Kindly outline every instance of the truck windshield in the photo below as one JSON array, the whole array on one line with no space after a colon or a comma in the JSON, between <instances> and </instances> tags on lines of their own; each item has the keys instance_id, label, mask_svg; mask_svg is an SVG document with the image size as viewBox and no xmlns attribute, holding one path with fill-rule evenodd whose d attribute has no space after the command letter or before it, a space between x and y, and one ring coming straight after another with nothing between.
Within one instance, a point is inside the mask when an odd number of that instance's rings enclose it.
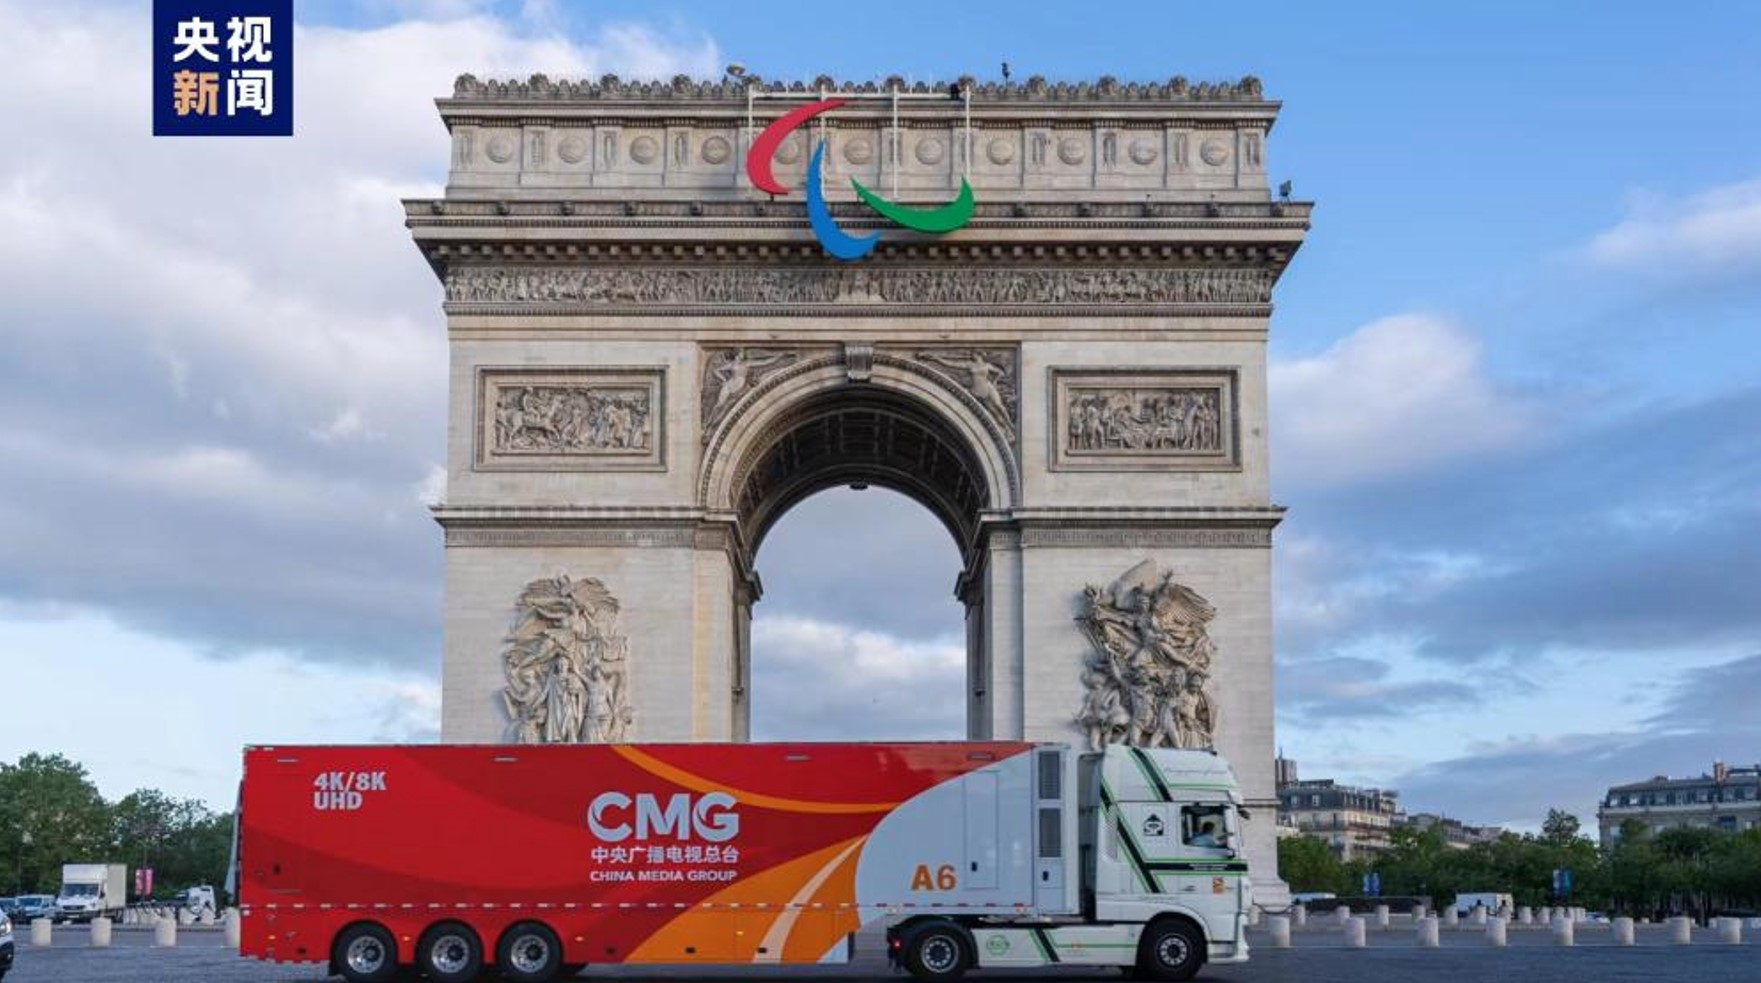
<instances>
[{"instance_id":1,"label":"truck windshield","mask_svg":"<svg viewBox=\"0 0 1761 983\"><path fill-rule=\"evenodd\" d=\"M71 898L90 897L98 895L98 885L86 883L75 883L62 886L62 896Z\"/></svg>"}]
</instances>

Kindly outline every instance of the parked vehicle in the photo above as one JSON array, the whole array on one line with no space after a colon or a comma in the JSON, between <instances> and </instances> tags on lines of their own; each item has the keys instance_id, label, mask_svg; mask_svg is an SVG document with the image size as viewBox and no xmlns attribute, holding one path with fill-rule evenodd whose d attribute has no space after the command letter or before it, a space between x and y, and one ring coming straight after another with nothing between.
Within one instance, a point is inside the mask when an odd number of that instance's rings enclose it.
<instances>
[{"instance_id":1,"label":"parked vehicle","mask_svg":"<svg viewBox=\"0 0 1761 983\"><path fill-rule=\"evenodd\" d=\"M0 915L11 916L16 902L16 898L8 896L0 896Z\"/></svg>"},{"instance_id":2,"label":"parked vehicle","mask_svg":"<svg viewBox=\"0 0 1761 983\"><path fill-rule=\"evenodd\" d=\"M1211 752L1114 747L1092 754L1049 743L915 743L911 744L631 745L284 747L246 749L236 852L243 955L273 961L322 962L353 983L388 980L411 967L436 983L461 983L491 972L524 983L552 980L587 963L845 963L860 927L885 925L889 957L921 980L953 980L970 968L1082 965L1124 967L1150 979L1188 979L1206 962L1245 962L1251 886L1239 846L1242 798L1229 764Z\"/></svg>"},{"instance_id":3,"label":"parked vehicle","mask_svg":"<svg viewBox=\"0 0 1761 983\"><path fill-rule=\"evenodd\" d=\"M53 923L61 920L61 914L55 903L55 898L50 895L33 894L18 896L16 909L17 913L16 920L27 925L36 918L49 918Z\"/></svg>"},{"instance_id":4,"label":"parked vehicle","mask_svg":"<svg viewBox=\"0 0 1761 983\"><path fill-rule=\"evenodd\" d=\"M1476 893L1463 893L1456 895L1454 906L1460 916L1468 914L1476 907L1484 907L1491 913L1503 908L1514 908L1513 896L1509 893L1489 892L1478 892Z\"/></svg>"},{"instance_id":5,"label":"parked vehicle","mask_svg":"<svg viewBox=\"0 0 1761 983\"><path fill-rule=\"evenodd\" d=\"M174 897L174 903L189 912L192 916L199 917L204 913L213 914L217 912L214 888L208 885L196 885L179 892Z\"/></svg>"},{"instance_id":6,"label":"parked vehicle","mask_svg":"<svg viewBox=\"0 0 1761 983\"><path fill-rule=\"evenodd\" d=\"M120 917L127 904L127 867L123 864L89 863L68 863L62 867L62 885L56 899L56 905L67 920L75 922L89 921L97 917Z\"/></svg>"},{"instance_id":7,"label":"parked vehicle","mask_svg":"<svg viewBox=\"0 0 1761 983\"><path fill-rule=\"evenodd\" d=\"M1296 892L1291 895L1293 904L1308 904L1318 901L1331 900L1337 898L1336 892Z\"/></svg>"},{"instance_id":8,"label":"parked vehicle","mask_svg":"<svg viewBox=\"0 0 1761 983\"><path fill-rule=\"evenodd\" d=\"M15 945L13 935L12 922L7 914L0 912L0 980L2 980L13 965L15 953Z\"/></svg>"}]
</instances>

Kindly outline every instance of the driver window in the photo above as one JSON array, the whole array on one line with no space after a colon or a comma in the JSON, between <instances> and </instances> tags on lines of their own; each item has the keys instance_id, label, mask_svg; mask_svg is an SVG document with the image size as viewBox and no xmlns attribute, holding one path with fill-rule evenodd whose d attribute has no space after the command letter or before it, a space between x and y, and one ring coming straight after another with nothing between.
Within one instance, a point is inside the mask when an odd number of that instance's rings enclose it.
<instances>
[{"instance_id":1,"label":"driver window","mask_svg":"<svg viewBox=\"0 0 1761 983\"><path fill-rule=\"evenodd\" d=\"M1181 809L1181 820L1183 841L1187 846L1202 848L1227 848L1229 844L1225 814L1227 806L1215 805L1188 805Z\"/></svg>"}]
</instances>

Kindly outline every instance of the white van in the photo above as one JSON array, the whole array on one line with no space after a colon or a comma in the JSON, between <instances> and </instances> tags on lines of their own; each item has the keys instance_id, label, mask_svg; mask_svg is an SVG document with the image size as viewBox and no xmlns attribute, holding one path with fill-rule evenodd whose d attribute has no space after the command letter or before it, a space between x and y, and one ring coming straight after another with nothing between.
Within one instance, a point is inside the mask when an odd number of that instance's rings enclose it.
<instances>
[{"instance_id":1,"label":"white van","mask_svg":"<svg viewBox=\"0 0 1761 983\"><path fill-rule=\"evenodd\" d=\"M1510 893L1488 892L1478 892L1476 893L1461 893L1456 896L1454 907L1459 915L1467 915L1476 907L1484 907L1490 912L1497 912L1500 908L1514 909L1513 897Z\"/></svg>"}]
</instances>

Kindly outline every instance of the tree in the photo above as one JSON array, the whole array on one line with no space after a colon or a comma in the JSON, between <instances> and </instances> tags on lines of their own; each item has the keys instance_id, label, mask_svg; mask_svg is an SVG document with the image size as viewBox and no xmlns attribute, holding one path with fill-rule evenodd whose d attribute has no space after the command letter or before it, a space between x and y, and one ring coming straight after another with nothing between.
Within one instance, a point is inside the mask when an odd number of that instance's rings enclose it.
<instances>
[{"instance_id":1,"label":"tree","mask_svg":"<svg viewBox=\"0 0 1761 983\"><path fill-rule=\"evenodd\" d=\"M0 858L12 861L15 891L49 892L58 889L62 863L104 859L104 850L109 844L110 822L107 806L83 767L60 755L29 753L12 765L0 764L0 852ZM32 840L27 847L23 841L27 832Z\"/></svg>"},{"instance_id":2,"label":"tree","mask_svg":"<svg viewBox=\"0 0 1761 983\"><path fill-rule=\"evenodd\" d=\"M1307 836L1282 837L1277 841L1279 873L1295 892L1329 892L1337 894L1350 893L1343 866L1325 841Z\"/></svg>"},{"instance_id":3,"label":"tree","mask_svg":"<svg viewBox=\"0 0 1761 983\"><path fill-rule=\"evenodd\" d=\"M1550 808L1542 826L1542 839L1549 843L1559 846L1566 846L1579 838L1581 823L1575 815L1556 808Z\"/></svg>"}]
</instances>

